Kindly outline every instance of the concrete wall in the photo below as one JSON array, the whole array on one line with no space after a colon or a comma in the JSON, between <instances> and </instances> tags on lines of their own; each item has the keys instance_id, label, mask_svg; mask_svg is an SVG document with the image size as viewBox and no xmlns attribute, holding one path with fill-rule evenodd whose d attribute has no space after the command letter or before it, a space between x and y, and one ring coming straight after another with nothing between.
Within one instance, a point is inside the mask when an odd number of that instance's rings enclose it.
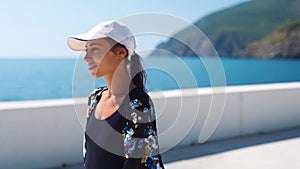
<instances>
[{"instance_id":1,"label":"concrete wall","mask_svg":"<svg viewBox=\"0 0 300 169\"><path fill-rule=\"evenodd\" d=\"M154 103L157 116L157 124L159 135L159 142L162 153L175 146L178 147L196 143L252 134L279 130L293 127L300 126L300 83L286 83L221 87L193 89L188 89L152 92L150 95ZM77 163L82 160L82 139L85 120L87 99L85 98L78 98L76 99L64 99L33 101L11 102L4 102L0 103L0 143L1 147L0 154L0 168L10 169L17 168L46 168L54 166L58 166L64 163L68 164Z\"/></svg>"}]
</instances>

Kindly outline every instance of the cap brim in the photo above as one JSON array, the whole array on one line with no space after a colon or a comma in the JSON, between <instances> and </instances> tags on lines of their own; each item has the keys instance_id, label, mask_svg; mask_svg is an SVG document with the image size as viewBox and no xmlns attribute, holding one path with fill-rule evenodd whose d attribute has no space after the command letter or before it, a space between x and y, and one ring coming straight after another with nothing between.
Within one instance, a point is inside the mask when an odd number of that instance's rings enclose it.
<instances>
[{"instance_id":1,"label":"cap brim","mask_svg":"<svg viewBox=\"0 0 300 169\"><path fill-rule=\"evenodd\" d=\"M68 45L72 50L76 51L80 51L84 50L86 43L87 40L80 39L73 37L69 37L68 40Z\"/></svg>"},{"instance_id":2,"label":"cap brim","mask_svg":"<svg viewBox=\"0 0 300 169\"><path fill-rule=\"evenodd\" d=\"M93 40L104 37L106 36L100 36L98 35L97 37L93 36L91 36L87 33L85 34L81 34L73 36L68 38L68 42L67 43L69 47L70 48L75 51L80 51L85 50L86 46L86 41Z\"/></svg>"}]
</instances>

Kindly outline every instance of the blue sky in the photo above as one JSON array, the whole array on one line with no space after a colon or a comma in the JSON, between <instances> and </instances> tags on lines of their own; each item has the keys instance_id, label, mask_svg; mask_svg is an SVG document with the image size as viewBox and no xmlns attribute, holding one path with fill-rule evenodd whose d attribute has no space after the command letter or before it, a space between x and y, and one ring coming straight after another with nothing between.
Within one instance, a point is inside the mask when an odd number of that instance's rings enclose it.
<instances>
[{"instance_id":1,"label":"blue sky","mask_svg":"<svg viewBox=\"0 0 300 169\"><path fill-rule=\"evenodd\" d=\"M209 14L246 1L247 0L212 0L208 1L200 0L181 1L171 0L131 0L115 1L111 0L107 1L95 0L78 1L64 0L10 0L1 2L0 9L0 16L1 24L0 29L2 40L0 43L1 47L0 54L0 58L23 57L73 57L78 54L72 51L67 47L66 42L67 38L72 35L83 33L87 31L98 23L102 21L113 19L117 19L135 14L150 12L169 14L183 19L191 23L195 22L202 17ZM137 51L149 48L153 48L160 42L167 39L164 37L148 37L143 39L137 39L138 46ZM183 29L179 27L178 30Z\"/></svg>"}]
</instances>

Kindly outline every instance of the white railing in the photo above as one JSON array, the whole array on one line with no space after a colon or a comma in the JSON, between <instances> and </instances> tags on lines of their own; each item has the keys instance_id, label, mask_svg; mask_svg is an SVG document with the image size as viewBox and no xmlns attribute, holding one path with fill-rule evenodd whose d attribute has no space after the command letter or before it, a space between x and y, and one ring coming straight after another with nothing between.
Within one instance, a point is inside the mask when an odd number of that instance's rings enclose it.
<instances>
[{"instance_id":1,"label":"white railing","mask_svg":"<svg viewBox=\"0 0 300 169\"><path fill-rule=\"evenodd\" d=\"M204 142L209 135L208 141L223 139L227 138L273 131L300 126L300 82L286 83L234 86L207 88L158 91L149 93L154 103L157 116L157 124L159 136L159 143L163 153L174 146L179 147L199 143L199 136ZM82 125L85 121L87 98L79 98L77 99L64 99L29 101L7 102L0 103L0 142L1 146L0 155L0 168L10 169L17 168L46 168L54 166L59 166L64 163L68 164L77 163L82 161L82 143L83 129ZM224 102L222 111L213 112L216 106L221 109L223 100ZM213 98L217 99L216 105L212 100ZM211 136L206 133L214 132ZM221 117L219 124L218 117ZM217 127L215 131L213 127Z\"/></svg>"}]
</instances>

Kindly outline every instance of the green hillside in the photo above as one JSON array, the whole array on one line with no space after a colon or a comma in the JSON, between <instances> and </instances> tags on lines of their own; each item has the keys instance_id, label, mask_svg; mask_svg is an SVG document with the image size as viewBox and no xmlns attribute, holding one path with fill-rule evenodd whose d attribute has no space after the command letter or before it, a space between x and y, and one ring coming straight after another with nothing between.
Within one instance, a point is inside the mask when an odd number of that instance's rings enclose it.
<instances>
[{"instance_id":1,"label":"green hillside","mask_svg":"<svg viewBox=\"0 0 300 169\"><path fill-rule=\"evenodd\" d=\"M300 0L254 0L214 13L203 18L194 23L198 28L204 32L211 41L218 52L220 56L237 57L239 53L247 47L247 45L255 40L259 40L271 34L278 26L297 19L300 18ZM159 44L156 48L167 50L179 56L189 56L195 54L187 47L182 49L183 44L171 38L166 42ZM193 41L197 44L201 44L198 39L195 39L187 27L175 35L182 34L189 41ZM153 53L153 55L159 55L159 53ZM178 48L179 45L181 48Z\"/></svg>"},{"instance_id":2,"label":"green hillside","mask_svg":"<svg viewBox=\"0 0 300 169\"><path fill-rule=\"evenodd\" d=\"M270 58L300 58L300 19L295 21L285 24L281 26L269 36L259 41L252 42L252 43L248 45L246 49L239 54L239 56L247 57Z\"/></svg>"}]
</instances>

